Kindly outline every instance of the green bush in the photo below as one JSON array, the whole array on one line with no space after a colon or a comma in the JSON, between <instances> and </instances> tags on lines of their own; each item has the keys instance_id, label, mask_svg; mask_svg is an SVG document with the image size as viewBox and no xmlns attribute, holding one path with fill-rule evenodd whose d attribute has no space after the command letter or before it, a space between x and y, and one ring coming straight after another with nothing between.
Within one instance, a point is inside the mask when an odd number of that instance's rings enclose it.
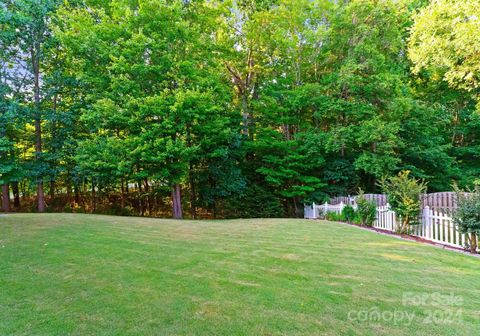
<instances>
[{"instance_id":1,"label":"green bush","mask_svg":"<svg viewBox=\"0 0 480 336\"><path fill-rule=\"evenodd\" d=\"M364 196L363 192L360 188L359 195L356 200L357 206L357 212L359 220L362 225L372 226L375 220L376 216L376 209L377 207L375 203L367 200Z\"/></svg>"},{"instance_id":2,"label":"green bush","mask_svg":"<svg viewBox=\"0 0 480 336\"><path fill-rule=\"evenodd\" d=\"M457 208L453 214L453 222L461 233L468 233L471 237L468 246L471 252L475 254L478 245L477 238L480 233L480 190L478 189L468 195L457 190L456 196L457 202Z\"/></svg>"},{"instance_id":3,"label":"green bush","mask_svg":"<svg viewBox=\"0 0 480 336\"><path fill-rule=\"evenodd\" d=\"M68 203L64 206L63 211L63 212L68 213L73 213L73 211L72 206Z\"/></svg>"},{"instance_id":4,"label":"green bush","mask_svg":"<svg viewBox=\"0 0 480 336\"><path fill-rule=\"evenodd\" d=\"M342 213L342 215L347 222L350 223L352 222L355 216L355 210L351 205L347 205L343 208Z\"/></svg>"},{"instance_id":5,"label":"green bush","mask_svg":"<svg viewBox=\"0 0 480 336\"><path fill-rule=\"evenodd\" d=\"M355 215L352 222L353 223L358 225L362 224L362 221L360 216L358 212L358 210L355 214Z\"/></svg>"},{"instance_id":6,"label":"green bush","mask_svg":"<svg viewBox=\"0 0 480 336\"><path fill-rule=\"evenodd\" d=\"M338 214L334 212L330 212L330 211L326 213L325 218L326 220L333 221L342 221L342 222L346 221L345 217L344 217L343 213Z\"/></svg>"},{"instance_id":7,"label":"green bush","mask_svg":"<svg viewBox=\"0 0 480 336\"><path fill-rule=\"evenodd\" d=\"M397 175L382 179L379 184L383 192L387 194L388 201L392 209L401 220L401 225L399 228L399 232L406 233L409 231L409 226L416 223L420 213L420 207L421 203L420 199L420 195L426 191L426 183L421 180L418 180L409 176L410 171L402 171Z\"/></svg>"}]
</instances>

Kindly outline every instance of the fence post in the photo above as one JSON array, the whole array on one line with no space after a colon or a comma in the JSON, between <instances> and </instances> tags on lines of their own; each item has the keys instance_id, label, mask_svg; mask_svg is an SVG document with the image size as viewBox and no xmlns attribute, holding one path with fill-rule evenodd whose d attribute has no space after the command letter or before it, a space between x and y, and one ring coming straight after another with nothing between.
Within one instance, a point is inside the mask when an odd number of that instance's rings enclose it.
<instances>
[{"instance_id":1,"label":"fence post","mask_svg":"<svg viewBox=\"0 0 480 336\"><path fill-rule=\"evenodd\" d=\"M344 204L342 200L340 203L340 208L339 206L340 211L339 209L339 214L341 214L343 210L345 205Z\"/></svg>"},{"instance_id":2,"label":"fence post","mask_svg":"<svg viewBox=\"0 0 480 336\"><path fill-rule=\"evenodd\" d=\"M312 214L313 219L317 219L316 205L314 201L312 204L313 216Z\"/></svg>"},{"instance_id":3,"label":"fence post","mask_svg":"<svg viewBox=\"0 0 480 336\"><path fill-rule=\"evenodd\" d=\"M328 211L328 202L326 201L324 205L324 214L326 217L326 215Z\"/></svg>"},{"instance_id":4,"label":"fence post","mask_svg":"<svg viewBox=\"0 0 480 336\"><path fill-rule=\"evenodd\" d=\"M439 225L439 240L443 242L445 241L445 223L442 217L443 217L443 212L439 210L437 210L437 213Z\"/></svg>"},{"instance_id":5,"label":"fence post","mask_svg":"<svg viewBox=\"0 0 480 336\"><path fill-rule=\"evenodd\" d=\"M387 203L388 208L388 212L390 215L391 227L391 231L393 232L397 232L398 230L398 224L396 216L396 214L391 208L389 203Z\"/></svg>"},{"instance_id":6,"label":"fence post","mask_svg":"<svg viewBox=\"0 0 480 336\"><path fill-rule=\"evenodd\" d=\"M448 217L450 217L447 221L449 229L449 242L453 244L457 243L456 242L455 237L455 232L453 220L451 215Z\"/></svg>"},{"instance_id":7,"label":"fence post","mask_svg":"<svg viewBox=\"0 0 480 336\"><path fill-rule=\"evenodd\" d=\"M430 217L431 217L430 213L430 209L428 205L427 206L425 206L423 213L424 211L423 217L425 237L426 238L428 239L432 237L432 229L430 221Z\"/></svg>"},{"instance_id":8,"label":"fence post","mask_svg":"<svg viewBox=\"0 0 480 336\"><path fill-rule=\"evenodd\" d=\"M391 214L390 218L391 222L391 228L392 232L396 232L398 229L398 224L396 218L396 213L389 207L389 212L387 213Z\"/></svg>"},{"instance_id":9,"label":"fence post","mask_svg":"<svg viewBox=\"0 0 480 336\"><path fill-rule=\"evenodd\" d=\"M389 203L386 203L384 214L385 220L385 229L387 229L393 231L393 232L396 231L396 222L394 217L395 215L391 213L391 211Z\"/></svg>"},{"instance_id":10,"label":"fence post","mask_svg":"<svg viewBox=\"0 0 480 336\"><path fill-rule=\"evenodd\" d=\"M379 225L379 214L380 208L378 205L376 208L376 212L375 219L373 223L374 228L375 227L378 227Z\"/></svg>"}]
</instances>

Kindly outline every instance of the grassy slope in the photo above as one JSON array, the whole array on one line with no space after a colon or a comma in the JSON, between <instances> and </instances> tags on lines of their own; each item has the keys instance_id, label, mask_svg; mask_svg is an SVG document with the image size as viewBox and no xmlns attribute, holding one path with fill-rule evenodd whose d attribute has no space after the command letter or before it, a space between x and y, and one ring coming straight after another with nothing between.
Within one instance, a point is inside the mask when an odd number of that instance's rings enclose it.
<instances>
[{"instance_id":1,"label":"grassy slope","mask_svg":"<svg viewBox=\"0 0 480 336\"><path fill-rule=\"evenodd\" d=\"M388 237L340 224L290 219L211 221L198 222L100 216L51 214L39 214L0 216L0 335L58 335L63 334L90 335L209 335L213 334L244 335L308 334L349 335L475 335L480 329L480 259L432 247ZM402 294L406 292L454 294L463 296L462 321L453 323L427 324L422 321L432 306L402 306ZM347 321L348 310L374 309L382 311L404 310L417 313L412 325L377 322L370 323Z\"/></svg>"}]
</instances>

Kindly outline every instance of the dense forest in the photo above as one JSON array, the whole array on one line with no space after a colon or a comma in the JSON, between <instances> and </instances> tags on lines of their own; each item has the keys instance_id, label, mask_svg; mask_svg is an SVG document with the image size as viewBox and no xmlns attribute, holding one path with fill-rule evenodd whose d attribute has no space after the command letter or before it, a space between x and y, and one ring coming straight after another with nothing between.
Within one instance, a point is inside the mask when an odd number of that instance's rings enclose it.
<instances>
[{"instance_id":1,"label":"dense forest","mask_svg":"<svg viewBox=\"0 0 480 336\"><path fill-rule=\"evenodd\" d=\"M453 181L462 187L473 185L480 175L480 117L478 103L480 88L480 0L230 0L0 0L0 179L3 211L62 211L199 218L299 216L305 202L321 202L330 196L354 194L359 188L376 193L379 179L405 169L428 182L429 191L450 191Z\"/></svg>"}]
</instances>

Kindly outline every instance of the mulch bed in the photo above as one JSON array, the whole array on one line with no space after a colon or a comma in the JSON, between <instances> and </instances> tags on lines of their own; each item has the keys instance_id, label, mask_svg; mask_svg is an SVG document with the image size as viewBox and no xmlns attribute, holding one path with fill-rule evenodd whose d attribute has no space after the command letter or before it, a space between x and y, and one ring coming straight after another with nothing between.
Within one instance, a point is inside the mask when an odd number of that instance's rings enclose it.
<instances>
[{"instance_id":1,"label":"mulch bed","mask_svg":"<svg viewBox=\"0 0 480 336\"><path fill-rule=\"evenodd\" d=\"M480 258L480 254L473 254L466 250L462 248L452 246L430 241L419 237L406 234L402 234L382 229L352 223L335 221L336 222L348 225L353 226L366 230L371 231L405 240L414 241L421 243L428 244L436 247L454 251L476 257Z\"/></svg>"}]
</instances>

